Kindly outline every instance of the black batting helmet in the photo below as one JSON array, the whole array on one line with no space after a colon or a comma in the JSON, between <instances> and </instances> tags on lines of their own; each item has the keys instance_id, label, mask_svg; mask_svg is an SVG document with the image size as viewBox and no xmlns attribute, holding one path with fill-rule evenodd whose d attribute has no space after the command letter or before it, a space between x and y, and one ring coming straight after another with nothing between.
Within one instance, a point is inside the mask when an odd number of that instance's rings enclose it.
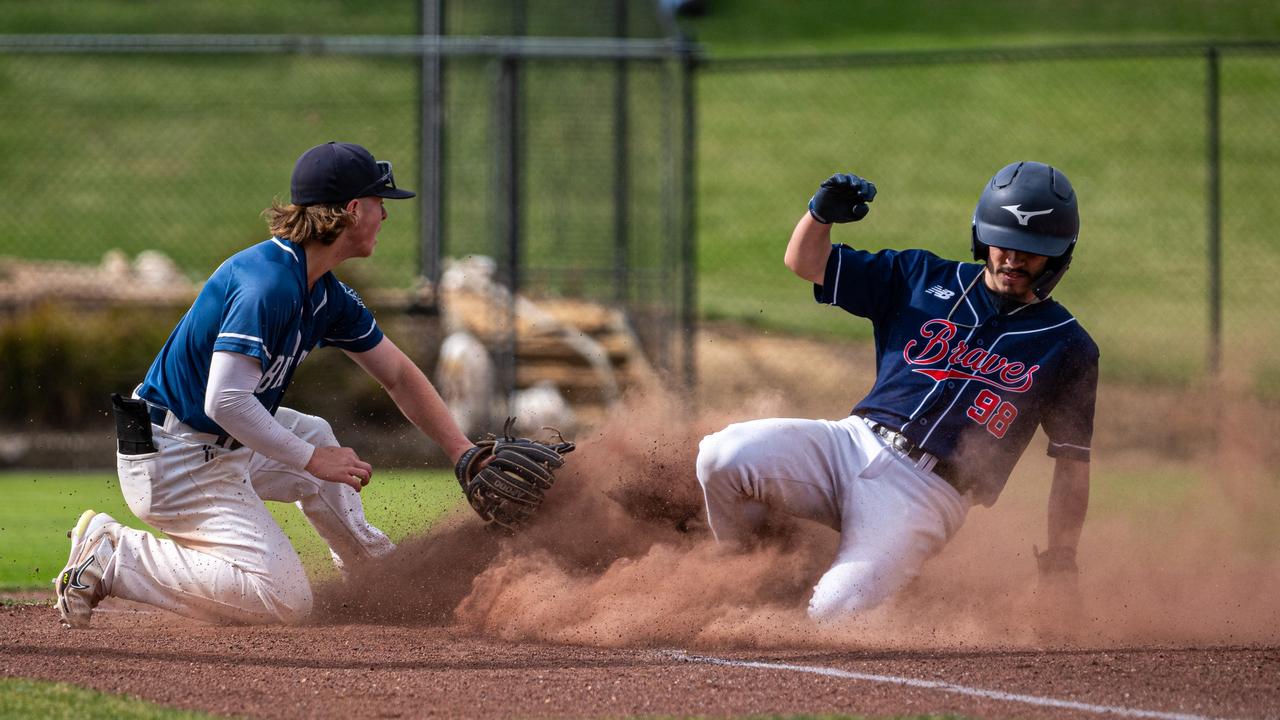
<instances>
[{"instance_id":1,"label":"black batting helmet","mask_svg":"<svg viewBox=\"0 0 1280 720\"><path fill-rule=\"evenodd\" d=\"M1069 180L1060 170L1039 162L1025 161L1010 164L998 171L984 189L973 215L972 250L975 260L986 262L990 245L1050 257L1045 270L1033 283L1032 290L1041 299L1046 297L1068 269L1079 231L1079 217L1076 196Z\"/></svg>"}]
</instances>

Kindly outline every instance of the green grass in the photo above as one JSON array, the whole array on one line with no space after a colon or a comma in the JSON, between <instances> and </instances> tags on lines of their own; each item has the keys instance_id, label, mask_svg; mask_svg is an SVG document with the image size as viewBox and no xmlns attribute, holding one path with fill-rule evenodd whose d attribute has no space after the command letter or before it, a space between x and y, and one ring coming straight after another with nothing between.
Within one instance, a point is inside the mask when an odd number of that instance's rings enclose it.
<instances>
[{"instance_id":1,"label":"green grass","mask_svg":"<svg viewBox=\"0 0 1280 720\"><path fill-rule=\"evenodd\" d=\"M230 253L267 238L267 226L259 214L275 198L288 199L290 172L298 155L308 147L331 140L355 140L394 163L403 185L417 188L415 64L409 59L307 57L0 56L0 96L27 98L24 102L0 104L0 151L22 159L0 172L0 189L21 194L42 219L14 228L0 236L0 255L97 262L108 248L119 248L131 257L147 248L160 249L201 280ZM406 285L417 268L418 199L388 203L389 218L369 267L385 284Z\"/></svg>"},{"instance_id":2,"label":"green grass","mask_svg":"<svg viewBox=\"0 0 1280 720\"><path fill-rule=\"evenodd\" d=\"M192 720L200 718L222 717L164 707L127 696L102 693L62 683L38 681L15 678L0 678L0 720L26 720L32 717L53 720Z\"/></svg>"},{"instance_id":3,"label":"green grass","mask_svg":"<svg viewBox=\"0 0 1280 720\"><path fill-rule=\"evenodd\" d=\"M6 499L0 506L0 590L49 589L51 579L63 568L69 547L65 534L84 510L89 508L108 513L130 527L147 528L125 506L114 473L82 473L25 472L0 474L0 495ZM396 541L425 528L459 502L456 482L448 471L414 472L388 470L375 475L374 482L362 494L368 519ZM334 574L326 547L295 506L275 503L266 504L291 540L314 580Z\"/></svg>"}]
</instances>

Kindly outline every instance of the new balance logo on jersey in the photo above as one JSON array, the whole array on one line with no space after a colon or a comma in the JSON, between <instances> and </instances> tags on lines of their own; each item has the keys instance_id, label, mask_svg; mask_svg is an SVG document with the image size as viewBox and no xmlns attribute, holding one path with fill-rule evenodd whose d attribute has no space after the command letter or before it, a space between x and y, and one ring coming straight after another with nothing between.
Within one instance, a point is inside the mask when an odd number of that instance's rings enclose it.
<instances>
[{"instance_id":1,"label":"new balance logo on jersey","mask_svg":"<svg viewBox=\"0 0 1280 720\"><path fill-rule=\"evenodd\" d=\"M947 300L951 298L955 295L954 291L944 288L940 285L935 284L924 292L935 296L943 300Z\"/></svg>"},{"instance_id":2,"label":"new balance logo on jersey","mask_svg":"<svg viewBox=\"0 0 1280 720\"><path fill-rule=\"evenodd\" d=\"M1021 226L1027 226L1031 217L1052 213L1052 209L1037 211L1021 211L1019 205L1004 206L1000 206L1015 216Z\"/></svg>"}]
</instances>

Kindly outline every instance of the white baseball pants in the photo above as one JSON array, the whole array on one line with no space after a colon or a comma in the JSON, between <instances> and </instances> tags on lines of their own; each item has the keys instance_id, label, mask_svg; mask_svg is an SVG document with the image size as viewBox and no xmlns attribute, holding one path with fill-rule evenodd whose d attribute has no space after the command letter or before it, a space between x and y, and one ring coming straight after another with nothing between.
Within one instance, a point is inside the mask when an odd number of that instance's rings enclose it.
<instances>
[{"instance_id":1,"label":"white baseball pants","mask_svg":"<svg viewBox=\"0 0 1280 720\"><path fill-rule=\"evenodd\" d=\"M972 501L935 474L916 467L915 462L885 444L860 417L853 416L837 421L797 419L766 419L734 424L703 439L697 460L697 476L703 488L710 526L718 542L747 544L760 528L771 510L818 522L842 533L835 560L816 585L807 611L817 621L833 620L870 609L892 596L916 576L924 562L943 548L962 525Z\"/></svg>"},{"instance_id":2,"label":"white baseball pants","mask_svg":"<svg viewBox=\"0 0 1280 720\"><path fill-rule=\"evenodd\" d=\"M165 426L152 425L157 453L117 457L122 494L135 516L169 536L166 540L144 531L126 528L119 533L107 586L110 595L154 605L185 616L213 622L294 623L304 619L312 608L312 594L304 569L288 539L265 506L263 501L294 502L328 545L339 568L389 553L395 547L383 532L367 523L359 494L346 485L324 481L242 447L231 451L207 444L209 437L171 419ZM326 420L281 407L275 418L294 434L317 446L339 445Z\"/></svg>"}]
</instances>

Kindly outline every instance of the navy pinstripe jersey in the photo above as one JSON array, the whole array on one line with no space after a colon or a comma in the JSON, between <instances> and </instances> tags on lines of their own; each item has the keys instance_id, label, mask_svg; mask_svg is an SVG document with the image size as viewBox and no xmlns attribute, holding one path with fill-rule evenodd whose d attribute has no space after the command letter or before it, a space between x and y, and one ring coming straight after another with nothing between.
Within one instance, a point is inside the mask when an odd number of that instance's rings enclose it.
<instances>
[{"instance_id":1,"label":"navy pinstripe jersey","mask_svg":"<svg viewBox=\"0 0 1280 720\"><path fill-rule=\"evenodd\" d=\"M213 351L230 351L259 359L264 374L254 394L269 412L276 412L299 364L316 345L332 345L355 353L373 349L384 335L356 293L329 272L320 277L308 292L305 247L286 239L271 238L232 255L209 277L187 314L180 321L153 362L139 391L140 397L169 409L183 422L202 432L221 434L223 430L204 413L204 402Z\"/></svg>"},{"instance_id":2,"label":"navy pinstripe jersey","mask_svg":"<svg viewBox=\"0 0 1280 720\"><path fill-rule=\"evenodd\" d=\"M814 287L815 299L873 321L878 373L873 388L852 411L900 431L926 451L949 463L965 480L974 484L977 501L992 505L1039 425L1047 431L1049 456L1089 461L1100 353L1096 344L1065 307L1050 298L1003 314L982 286L983 264L949 261L922 250L866 252L835 244L828 260L823 283Z\"/></svg>"}]
</instances>

